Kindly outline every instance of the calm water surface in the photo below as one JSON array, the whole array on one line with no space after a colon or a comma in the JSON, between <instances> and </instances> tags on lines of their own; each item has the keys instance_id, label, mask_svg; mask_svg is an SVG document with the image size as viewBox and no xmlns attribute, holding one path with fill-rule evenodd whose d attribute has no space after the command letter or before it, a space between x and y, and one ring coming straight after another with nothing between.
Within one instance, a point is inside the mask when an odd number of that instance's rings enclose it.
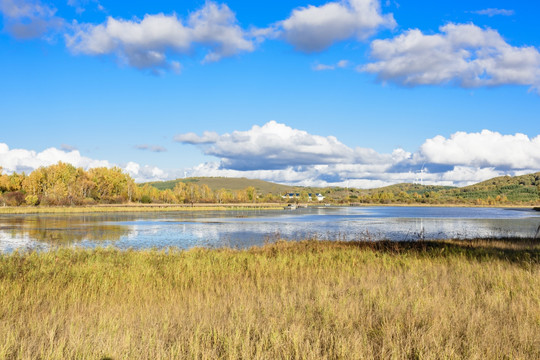
<instances>
[{"instance_id":1,"label":"calm water surface","mask_svg":"<svg viewBox=\"0 0 540 360\"><path fill-rule=\"evenodd\" d=\"M295 210L192 212L97 214L49 215L0 215L0 252L33 249L45 250L62 246L79 246L83 247L114 246L123 249L133 249L176 247L184 249L196 246L217 247L246 247L262 244L277 238L298 239L313 237L321 239L369 240L386 239L408 241L426 238L430 239L520 236L527 237L534 236L540 224L540 212L527 209L415 207L324 207Z\"/></svg>"}]
</instances>

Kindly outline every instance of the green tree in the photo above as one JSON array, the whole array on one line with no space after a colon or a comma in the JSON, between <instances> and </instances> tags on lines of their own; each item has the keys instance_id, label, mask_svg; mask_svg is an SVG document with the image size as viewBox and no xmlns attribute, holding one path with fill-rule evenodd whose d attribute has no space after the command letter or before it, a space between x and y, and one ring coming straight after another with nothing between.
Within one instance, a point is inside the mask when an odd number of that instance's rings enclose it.
<instances>
[{"instance_id":1,"label":"green tree","mask_svg":"<svg viewBox=\"0 0 540 360\"><path fill-rule=\"evenodd\" d=\"M246 188L245 191L247 198L250 202L255 202L257 196L255 187L251 186L250 186Z\"/></svg>"}]
</instances>

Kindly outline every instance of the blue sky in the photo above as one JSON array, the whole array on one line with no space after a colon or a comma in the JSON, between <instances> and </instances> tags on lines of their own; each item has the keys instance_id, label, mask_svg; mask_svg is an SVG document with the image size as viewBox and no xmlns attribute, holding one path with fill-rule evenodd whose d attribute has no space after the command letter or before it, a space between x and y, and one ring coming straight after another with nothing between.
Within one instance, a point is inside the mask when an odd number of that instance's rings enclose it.
<instances>
[{"instance_id":1,"label":"blue sky","mask_svg":"<svg viewBox=\"0 0 540 360\"><path fill-rule=\"evenodd\" d=\"M47 1L0 0L0 122L0 164L6 172L27 171L62 160L82 167L119 165L140 181L192 176L243 176L303 185L341 185L370 187L405 181L418 181L420 169L425 183L462 185L505 174L513 175L540 170L540 24L537 20L540 5L533 1L397 1L375 0L250 2L246 1L162 1L125 3L93 0Z\"/></svg>"}]
</instances>

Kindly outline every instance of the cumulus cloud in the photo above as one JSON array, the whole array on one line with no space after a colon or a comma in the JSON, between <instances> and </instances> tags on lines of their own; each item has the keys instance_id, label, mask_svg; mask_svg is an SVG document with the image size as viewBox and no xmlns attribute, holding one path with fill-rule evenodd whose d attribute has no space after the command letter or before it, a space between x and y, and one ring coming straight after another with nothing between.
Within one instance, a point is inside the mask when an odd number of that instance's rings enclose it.
<instances>
[{"instance_id":1,"label":"cumulus cloud","mask_svg":"<svg viewBox=\"0 0 540 360\"><path fill-rule=\"evenodd\" d=\"M81 155L79 151L75 150L67 151L57 149L52 147L39 152L23 149L10 149L6 143L0 143L0 164L6 172L14 172L31 171L42 166L49 166L55 164L60 161L71 164L77 167L89 168L98 167L108 167L112 165L107 160L95 160Z\"/></svg>"},{"instance_id":2,"label":"cumulus cloud","mask_svg":"<svg viewBox=\"0 0 540 360\"><path fill-rule=\"evenodd\" d=\"M132 161L118 165L138 182L175 179L186 172L191 176L245 177L303 186L347 186L363 188L379 187L404 182L421 182L425 184L463 186L504 175L519 175L540 171L540 135L531 138L523 134L503 134L487 130L476 133L457 132L446 138L440 135L426 140L412 153L400 148L395 149L389 153L380 153L372 149L348 147L332 136L315 135L273 121L261 126L254 126L246 131L236 131L226 134L209 133L199 136L192 134L178 136L176 140L200 147L205 154L219 157L219 161L204 163L189 169L165 170L151 165L141 165ZM29 172L41 166L47 166L61 161L85 168L116 166L107 160L97 160L82 156L77 150L68 151L50 148L40 152L22 149L10 149L6 144L0 143L0 165L7 172Z\"/></svg>"},{"instance_id":3,"label":"cumulus cloud","mask_svg":"<svg viewBox=\"0 0 540 360\"><path fill-rule=\"evenodd\" d=\"M497 170L493 168L481 168L461 166L452 167L450 171L440 172L432 172L426 167L421 175L419 169L401 172L389 172L389 165L357 165L353 164L313 166L305 167L289 167L285 169L269 170L249 170L243 171L223 168L219 162L211 162L199 165L189 170L189 176L230 177L243 177L301 186L310 186L323 187L330 186L353 187L365 189L387 186L399 183L418 183L447 186L465 186L498 176L509 175L517 175L534 172L534 169L527 172Z\"/></svg>"},{"instance_id":4,"label":"cumulus cloud","mask_svg":"<svg viewBox=\"0 0 540 360\"><path fill-rule=\"evenodd\" d=\"M123 168L136 182L140 182L157 181L167 180L171 179L171 175L165 171L157 167L146 165L142 166L137 163L133 162L128 162Z\"/></svg>"},{"instance_id":5,"label":"cumulus cloud","mask_svg":"<svg viewBox=\"0 0 540 360\"><path fill-rule=\"evenodd\" d=\"M498 15L507 16L511 16L515 14L514 10L501 9L495 8L487 8L489 9L485 9L471 12L480 15L486 15L490 17L492 17Z\"/></svg>"},{"instance_id":6,"label":"cumulus cloud","mask_svg":"<svg viewBox=\"0 0 540 360\"><path fill-rule=\"evenodd\" d=\"M132 176L136 182L152 181L169 179L172 175L161 169L147 165L143 166L133 162L129 162L124 166L115 165L106 160L97 160L82 156L78 150L62 150L52 147L39 152L33 150L21 149L10 149L8 145L4 143L0 143L0 165L5 173L22 172L30 172L42 166L49 166L60 162L69 163L76 167L80 167L87 169L98 167L107 167L118 166L124 170Z\"/></svg>"},{"instance_id":7,"label":"cumulus cloud","mask_svg":"<svg viewBox=\"0 0 540 360\"><path fill-rule=\"evenodd\" d=\"M447 138L439 136L427 140L420 148L420 153L427 161L438 164L472 166L477 167L495 167L507 169L540 169L540 135L533 138L523 134L505 135L487 130L477 133L458 132Z\"/></svg>"},{"instance_id":8,"label":"cumulus cloud","mask_svg":"<svg viewBox=\"0 0 540 360\"><path fill-rule=\"evenodd\" d=\"M25 39L38 38L43 36L52 30L58 30L63 26L64 22L61 18L55 16L56 9L43 4L38 0L0 0L0 12L3 18L5 30L18 39Z\"/></svg>"},{"instance_id":9,"label":"cumulus cloud","mask_svg":"<svg viewBox=\"0 0 540 360\"><path fill-rule=\"evenodd\" d=\"M289 18L278 23L278 31L284 39L290 43L298 50L305 52L315 52L324 50L336 42L352 38L359 40L365 40L381 28L393 28L397 25L392 14L381 14L380 0L344 0L337 2L330 2L320 6L313 6L301 7L293 10Z\"/></svg>"},{"instance_id":10,"label":"cumulus cloud","mask_svg":"<svg viewBox=\"0 0 540 360\"><path fill-rule=\"evenodd\" d=\"M370 149L359 148L353 149L345 145L332 136L325 137L310 134L305 131L294 129L286 125L271 121L262 126L255 125L249 131L237 131L220 135L213 133L206 133L201 136L192 133L177 135L174 140L182 143L195 144L201 147L206 155L211 155L221 158L224 167L237 170L268 169L274 169L306 165L328 164L346 162L364 162L368 161L377 163L385 161L385 157Z\"/></svg>"},{"instance_id":11,"label":"cumulus cloud","mask_svg":"<svg viewBox=\"0 0 540 360\"><path fill-rule=\"evenodd\" d=\"M487 130L477 133L456 132L448 138L437 136L426 140L414 154L398 147L390 153L379 153L372 149L358 147L353 149L331 136L327 137L313 134L272 121L262 126L254 126L246 131L237 131L220 135L216 133L206 133L201 136L191 133L177 136L175 140L200 147L205 154L217 157L221 161L202 164L189 170L190 176L213 176L257 178L276 182L308 186L351 186L365 188L384 186L402 182L421 182L428 184L464 186L497 176L522 174L540 171L540 135L531 139L524 134L505 135Z\"/></svg>"},{"instance_id":12,"label":"cumulus cloud","mask_svg":"<svg viewBox=\"0 0 540 360\"><path fill-rule=\"evenodd\" d=\"M373 41L371 45L371 55L377 61L358 67L359 71L377 74L379 80L393 82L404 86L450 84L454 83L463 87L471 87L509 85L526 85L538 90L540 86L540 52L534 47L517 47L509 45L496 30L481 28L472 24L448 24L441 27L438 34L426 35L417 29L410 30L392 39Z\"/></svg>"},{"instance_id":13,"label":"cumulus cloud","mask_svg":"<svg viewBox=\"0 0 540 360\"><path fill-rule=\"evenodd\" d=\"M203 62L212 62L244 52L254 51L254 41L249 33L243 30L237 23L235 14L224 4L220 5L213 2L207 2L202 9L193 12L185 22L175 14L169 15L162 14L150 15L146 14L142 20L128 20L109 17L105 23L96 25L90 24L74 24L74 33L66 36L66 44L73 53L91 55L105 55L114 54L122 61L131 66L142 69L151 68L179 70L181 65L176 61L168 59L173 54L182 55L191 54L198 46L208 49Z\"/></svg>"}]
</instances>

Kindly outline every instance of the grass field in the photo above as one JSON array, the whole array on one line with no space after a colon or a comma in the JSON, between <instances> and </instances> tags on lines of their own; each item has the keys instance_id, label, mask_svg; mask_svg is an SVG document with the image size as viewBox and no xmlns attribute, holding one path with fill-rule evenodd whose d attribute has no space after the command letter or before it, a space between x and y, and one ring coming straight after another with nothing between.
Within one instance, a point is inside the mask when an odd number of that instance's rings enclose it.
<instances>
[{"instance_id":1,"label":"grass field","mask_svg":"<svg viewBox=\"0 0 540 360\"><path fill-rule=\"evenodd\" d=\"M82 250L64 249L53 252L0 255L0 359L282 359L403 359L540 359L540 244L538 240L512 239L430 242L282 242L248 250L214 249L194 249L187 251L120 251L112 249Z\"/></svg>"}]
</instances>

